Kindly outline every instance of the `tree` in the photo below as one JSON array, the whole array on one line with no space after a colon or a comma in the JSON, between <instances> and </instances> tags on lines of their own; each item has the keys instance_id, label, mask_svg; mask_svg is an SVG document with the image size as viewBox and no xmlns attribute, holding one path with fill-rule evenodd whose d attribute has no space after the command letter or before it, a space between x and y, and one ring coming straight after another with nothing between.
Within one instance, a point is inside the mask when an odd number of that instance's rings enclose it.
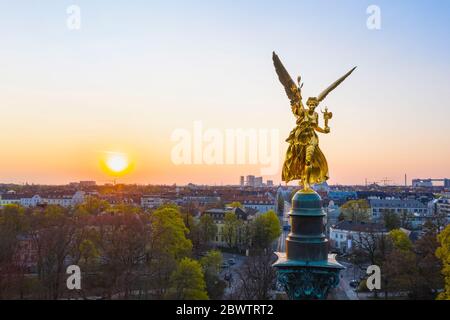
<instances>
[{"instance_id":1,"label":"tree","mask_svg":"<svg viewBox=\"0 0 450 320\"><path fill-rule=\"evenodd\" d=\"M282 215L284 211L284 207L285 203L283 202L285 202L283 197L280 193L277 198L277 211L278 215Z\"/></svg>"},{"instance_id":2,"label":"tree","mask_svg":"<svg viewBox=\"0 0 450 320\"><path fill-rule=\"evenodd\" d=\"M439 294L438 299L441 300L450 300L450 224L438 235L439 246L436 251L436 256L441 260L442 264L442 273L444 277L444 291Z\"/></svg>"},{"instance_id":3,"label":"tree","mask_svg":"<svg viewBox=\"0 0 450 320\"><path fill-rule=\"evenodd\" d=\"M412 248L412 243L408 237L406 233L399 229L394 229L396 230L392 230L388 233L393 242L395 248L396 248L403 251L410 251Z\"/></svg>"},{"instance_id":4,"label":"tree","mask_svg":"<svg viewBox=\"0 0 450 320\"><path fill-rule=\"evenodd\" d=\"M442 267L442 263L435 254L439 246L438 237L438 228L432 224L428 223L425 223L423 229L425 233L420 239L418 239L414 245L414 251L416 255L417 261L416 263L418 271L418 278L419 282L416 288L415 295L421 299L436 299L438 291L444 287L443 276L441 272Z\"/></svg>"},{"instance_id":5,"label":"tree","mask_svg":"<svg viewBox=\"0 0 450 320\"><path fill-rule=\"evenodd\" d=\"M83 239L79 246L80 253L80 257L83 264L88 264L92 260L100 257L99 251L93 241L89 239Z\"/></svg>"},{"instance_id":6,"label":"tree","mask_svg":"<svg viewBox=\"0 0 450 320\"><path fill-rule=\"evenodd\" d=\"M200 219L198 227L200 234L201 244L206 245L216 237L217 233L217 226L214 222L214 219L208 214L203 214L200 218Z\"/></svg>"},{"instance_id":7,"label":"tree","mask_svg":"<svg viewBox=\"0 0 450 320\"><path fill-rule=\"evenodd\" d=\"M205 273L218 274L220 271L221 265L223 261L223 257L221 252L217 250L210 250L200 260L200 262L205 272Z\"/></svg>"},{"instance_id":8,"label":"tree","mask_svg":"<svg viewBox=\"0 0 450 320\"><path fill-rule=\"evenodd\" d=\"M141 271L145 257L145 249L150 235L145 220L140 216L126 213L120 214L118 213L113 215L106 215L92 216L82 230L78 233L74 246L74 256L78 259L74 262L78 263L90 281L85 281L85 289L92 289L96 285L99 289L97 294L110 299L116 297L120 297L127 300L132 293L135 284L139 278L139 272ZM82 295L85 296L83 287Z\"/></svg>"},{"instance_id":9,"label":"tree","mask_svg":"<svg viewBox=\"0 0 450 320\"><path fill-rule=\"evenodd\" d=\"M401 221L399 217L395 212L394 210L390 209L385 209L382 211L382 215L386 229L389 231L400 228L401 224Z\"/></svg>"},{"instance_id":10,"label":"tree","mask_svg":"<svg viewBox=\"0 0 450 320\"><path fill-rule=\"evenodd\" d=\"M224 225L222 229L222 233L226 243L231 248L235 247L237 242L237 237L239 222L237 215L233 212L229 212L225 214L224 221Z\"/></svg>"},{"instance_id":11,"label":"tree","mask_svg":"<svg viewBox=\"0 0 450 320\"><path fill-rule=\"evenodd\" d=\"M189 258L183 258L180 262L170 278L173 298L179 300L204 300L208 299L204 277L200 263Z\"/></svg>"},{"instance_id":12,"label":"tree","mask_svg":"<svg viewBox=\"0 0 450 320\"><path fill-rule=\"evenodd\" d=\"M1 269L1 264L11 261L17 241L17 236L26 229L25 211L24 208L17 205L7 205L0 212L0 271Z\"/></svg>"},{"instance_id":13,"label":"tree","mask_svg":"<svg viewBox=\"0 0 450 320\"><path fill-rule=\"evenodd\" d=\"M369 230L365 232L359 232L353 239L354 247L353 251L354 255L355 263L364 266L367 262L373 265L380 265L382 260L382 255L386 246L385 240L385 235L375 230Z\"/></svg>"},{"instance_id":14,"label":"tree","mask_svg":"<svg viewBox=\"0 0 450 320\"><path fill-rule=\"evenodd\" d=\"M189 231L188 232L187 237L192 243L193 252L197 255L201 253L203 249L204 245L202 241L203 235L201 234L199 221L196 219L191 215L186 213L185 216L185 224Z\"/></svg>"},{"instance_id":15,"label":"tree","mask_svg":"<svg viewBox=\"0 0 450 320\"><path fill-rule=\"evenodd\" d=\"M439 273L440 267L439 261L433 254L436 250L438 246L435 228L424 227L425 234L413 244L402 230L392 230L389 235L389 238L393 244L392 249L386 256L383 275L386 280L387 287L384 289L390 291L407 293L411 299L434 299L438 291L442 286L442 278Z\"/></svg>"},{"instance_id":16,"label":"tree","mask_svg":"<svg viewBox=\"0 0 450 320\"><path fill-rule=\"evenodd\" d=\"M208 214L201 214L200 219L196 219L190 214L186 213L186 225L189 230L188 238L192 241L194 253L197 255L206 250L210 245L211 241L215 238L217 234L218 228L212 216Z\"/></svg>"},{"instance_id":17,"label":"tree","mask_svg":"<svg viewBox=\"0 0 450 320\"><path fill-rule=\"evenodd\" d=\"M88 206L96 209L89 212L78 207L75 211L54 205L25 209L19 206L8 206L0 209L0 298L32 298L36 299L85 298L89 296L100 296L106 298L126 298L151 295L151 298L164 298L169 289L173 291L172 275L179 269L183 270L180 262L192 254L192 242L186 237L189 231L177 206L165 205L150 213L145 213L133 206L122 204L103 210L96 205ZM221 297L223 290L221 281L216 282L218 275L218 264L217 253L211 252L204 261L205 271L210 276L208 289L214 296ZM65 269L69 263L79 265L83 271L83 280L82 290L66 291L64 283L67 278ZM21 265L22 256L31 256L36 255L37 277L26 277L27 265ZM194 290L192 295L202 297L201 293ZM207 230L211 227L209 219L205 224ZM200 266L200 274L205 282L203 271ZM211 237L211 232L205 231L207 237Z\"/></svg>"},{"instance_id":18,"label":"tree","mask_svg":"<svg viewBox=\"0 0 450 320\"><path fill-rule=\"evenodd\" d=\"M414 215L411 213L404 210L405 211L401 212L399 217L400 219L400 226L407 229L412 229L412 223L411 223L414 218Z\"/></svg>"},{"instance_id":19,"label":"tree","mask_svg":"<svg viewBox=\"0 0 450 320\"><path fill-rule=\"evenodd\" d=\"M242 204L240 202L236 201L233 202L227 205L227 207L236 208L243 208Z\"/></svg>"},{"instance_id":20,"label":"tree","mask_svg":"<svg viewBox=\"0 0 450 320\"><path fill-rule=\"evenodd\" d=\"M27 222L28 222L25 215L25 209L19 205L13 204L5 205L1 211L0 209L0 226L3 230L8 229L13 231L17 233L22 232L28 227Z\"/></svg>"},{"instance_id":21,"label":"tree","mask_svg":"<svg viewBox=\"0 0 450 320\"><path fill-rule=\"evenodd\" d=\"M274 211L271 210L259 216L252 222L252 243L253 247L261 249L269 248L273 241L277 239L281 234L281 228L279 220L277 216Z\"/></svg>"},{"instance_id":22,"label":"tree","mask_svg":"<svg viewBox=\"0 0 450 320\"><path fill-rule=\"evenodd\" d=\"M150 219L152 234L155 236L152 240L154 245L159 245L154 249L162 250L171 255L178 260L190 254L192 249L192 243L186 236L189 231L185 225L180 211L178 207L173 205L163 205L150 214Z\"/></svg>"},{"instance_id":23,"label":"tree","mask_svg":"<svg viewBox=\"0 0 450 320\"><path fill-rule=\"evenodd\" d=\"M107 201L99 199L99 198L91 196L87 196L89 197L86 197L84 202L76 207L75 211L75 215L79 216L88 215L98 215L110 209L110 205Z\"/></svg>"},{"instance_id":24,"label":"tree","mask_svg":"<svg viewBox=\"0 0 450 320\"><path fill-rule=\"evenodd\" d=\"M221 252L216 250L212 250L207 252L205 256L200 259L200 263L201 263L204 274L208 295L211 299L216 300L221 299L223 295L226 284L224 281L219 278L220 269L222 264L223 258Z\"/></svg>"},{"instance_id":25,"label":"tree","mask_svg":"<svg viewBox=\"0 0 450 320\"><path fill-rule=\"evenodd\" d=\"M37 251L37 265L38 277L43 290L43 297L49 299L58 299L61 294L65 263L66 259L70 256L77 231L76 226L67 214L67 210L59 206L49 205L43 210L35 210L32 222L32 230L31 234Z\"/></svg>"},{"instance_id":26,"label":"tree","mask_svg":"<svg viewBox=\"0 0 450 320\"><path fill-rule=\"evenodd\" d=\"M120 203L113 206L105 206L104 212L108 213L109 214L118 214L123 215L127 214L132 215L138 215L142 213L142 208L138 206L125 203Z\"/></svg>"},{"instance_id":27,"label":"tree","mask_svg":"<svg viewBox=\"0 0 450 320\"><path fill-rule=\"evenodd\" d=\"M190 255L192 251L192 242L187 237L189 230L185 225L182 215L178 207L174 205L163 205L152 212L147 218L150 237L145 249L145 258L147 269L147 274L145 284L146 290L148 286L156 299L161 299L165 297L167 291L170 287L170 279L171 275L177 267L177 263L182 259Z\"/></svg>"},{"instance_id":28,"label":"tree","mask_svg":"<svg viewBox=\"0 0 450 320\"><path fill-rule=\"evenodd\" d=\"M232 299L259 300L266 300L270 299L270 290L274 287L276 278L276 273L272 265L276 258L271 250L258 250L246 260L241 268L237 271L238 279L237 278L238 283L229 298Z\"/></svg>"},{"instance_id":29,"label":"tree","mask_svg":"<svg viewBox=\"0 0 450 320\"><path fill-rule=\"evenodd\" d=\"M237 231L237 242L238 248L240 252L244 252L250 247L252 240L252 223L246 222L240 220L238 224Z\"/></svg>"},{"instance_id":30,"label":"tree","mask_svg":"<svg viewBox=\"0 0 450 320\"><path fill-rule=\"evenodd\" d=\"M351 260L357 266L365 273L366 269L368 265L377 265L381 268L383 268L383 262L385 261L385 257L390 248L390 242L384 233L378 230L369 228L367 231L358 233L357 235L353 237L353 244ZM377 296L377 291L375 290L373 295ZM385 281L385 278L381 279Z\"/></svg>"},{"instance_id":31,"label":"tree","mask_svg":"<svg viewBox=\"0 0 450 320\"><path fill-rule=\"evenodd\" d=\"M408 293L412 291L417 281L417 271L415 257L414 253L407 248L401 239L396 245L394 244L391 252L388 253L385 259L382 276L384 277L385 281L384 283L386 287L384 288L385 292L402 293Z\"/></svg>"},{"instance_id":32,"label":"tree","mask_svg":"<svg viewBox=\"0 0 450 320\"><path fill-rule=\"evenodd\" d=\"M28 229L27 218L25 215L25 209L18 205L5 205L0 212L0 299L11 295L13 293L7 288L13 288L17 286L21 287L22 281L15 281L14 277L19 279L17 280L24 280L25 271L20 262L15 259L13 259L19 243L18 238L19 235Z\"/></svg>"},{"instance_id":33,"label":"tree","mask_svg":"<svg viewBox=\"0 0 450 320\"><path fill-rule=\"evenodd\" d=\"M350 200L345 203L341 206L341 210L346 220L350 220L355 222L359 222L363 221L366 222L370 221L370 207L368 201L363 199L358 200Z\"/></svg>"}]
</instances>

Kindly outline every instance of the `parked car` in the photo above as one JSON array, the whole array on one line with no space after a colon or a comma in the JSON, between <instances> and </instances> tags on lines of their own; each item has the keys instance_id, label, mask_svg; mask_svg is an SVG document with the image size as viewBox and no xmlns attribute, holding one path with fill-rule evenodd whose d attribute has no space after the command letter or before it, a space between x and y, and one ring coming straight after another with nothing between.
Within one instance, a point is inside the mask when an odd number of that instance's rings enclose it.
<instances>
[{"instance_id":1,"label":"parked car","mask_svg":"<svg viewBox=\"0 0 450 320\"><path fill-rule=\"evenodd\" d=\"M228 260L228 264L231 265L232 265L236 264L235 260L231 258Z\"/></svg>"},{"instance_id":2,"label":"parked car","mask_svg":"<svg viewBox=\"0 0 450 320\"><path fill-rule=\"evenodd\" d=\"M349 284L351 286L349 287L355 288L355 289L359 287L359 285L360 281L355 279L353 280L351 280Z\"/></svg>"}]
</instances>

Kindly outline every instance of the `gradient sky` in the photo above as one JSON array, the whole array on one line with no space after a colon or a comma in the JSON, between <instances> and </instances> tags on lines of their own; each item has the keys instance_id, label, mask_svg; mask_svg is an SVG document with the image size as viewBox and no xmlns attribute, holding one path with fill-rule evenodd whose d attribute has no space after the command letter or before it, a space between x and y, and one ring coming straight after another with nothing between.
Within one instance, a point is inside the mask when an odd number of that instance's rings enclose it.
<instances>
[{"instance_id":1,"label":"gradient sky","mask_svg":"<svg viewBox=\"0 0 450 320\"><path fill-rule=\"evenodd\" d=\"M102 183L113 179L101 170L100 160L107 151L125 152L133 160L133 171L118 179L123 182L182 184L189 182L215 184L237 183L240 175L260 174L260 165L174 165L169 157L174 143L169 140L173 131L182 128L192 131L194 121L201 120L205 128L264 128L280 130L280 170L287 144L283 142L295 124L288 101L272 67L271 54L275 49L293 77L301 73L304 83L304 97L316 95L355 64L359 68L323 102L335 114L330 123L332 135L320 135L321 148L329 161L331 183L363 184L365 178L374 181L387 177L402 184L404 173L410 178L450 177L450 49L450 1L364 1L358 0L328 1L200 1L74 0L8 1L0 0L0 71L0 182L59 183L88 179ZM66 27L67 7L73 3L81 8L81 31L71 31ZM366 8L374 3L381 8L381 30L368 30ZM280 182L280 173L267 178Z\"/></svg>"}]
</instances>

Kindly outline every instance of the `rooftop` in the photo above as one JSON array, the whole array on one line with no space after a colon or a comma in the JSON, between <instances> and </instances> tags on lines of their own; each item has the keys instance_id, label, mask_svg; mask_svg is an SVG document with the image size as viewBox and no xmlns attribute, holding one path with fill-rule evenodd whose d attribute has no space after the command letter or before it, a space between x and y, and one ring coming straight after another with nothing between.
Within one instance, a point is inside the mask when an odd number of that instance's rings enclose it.
<instances>
[{"instance_id":1,"label":"rooftop","mask_svg":"<svg viewBox=\"0 0 450 320\"><path fill-rule=\"evenodd\" d=\"M364 222L342 221L337 224L337 225L333 226L333 229L349 231L358 232L387 232L387 230L383 224L378 223Z\"/></svg>"}]
</instances>

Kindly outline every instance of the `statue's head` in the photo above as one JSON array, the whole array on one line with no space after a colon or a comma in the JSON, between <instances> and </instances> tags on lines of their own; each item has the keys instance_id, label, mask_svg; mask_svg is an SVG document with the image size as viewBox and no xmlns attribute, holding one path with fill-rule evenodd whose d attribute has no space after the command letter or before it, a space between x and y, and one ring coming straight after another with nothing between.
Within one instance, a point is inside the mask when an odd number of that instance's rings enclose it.
<instances>
[{"instance_id":1,"label":"statue's head","mask_svg":"<svg viewBox=\"0 0 450 320\"><path fill-rule=\"evenodd\" d=\"M309 97L306 103L306 104L310 109L314 110L319 104L319 103L318 99L314 97Z\"/></svg>"}]
</instances>

